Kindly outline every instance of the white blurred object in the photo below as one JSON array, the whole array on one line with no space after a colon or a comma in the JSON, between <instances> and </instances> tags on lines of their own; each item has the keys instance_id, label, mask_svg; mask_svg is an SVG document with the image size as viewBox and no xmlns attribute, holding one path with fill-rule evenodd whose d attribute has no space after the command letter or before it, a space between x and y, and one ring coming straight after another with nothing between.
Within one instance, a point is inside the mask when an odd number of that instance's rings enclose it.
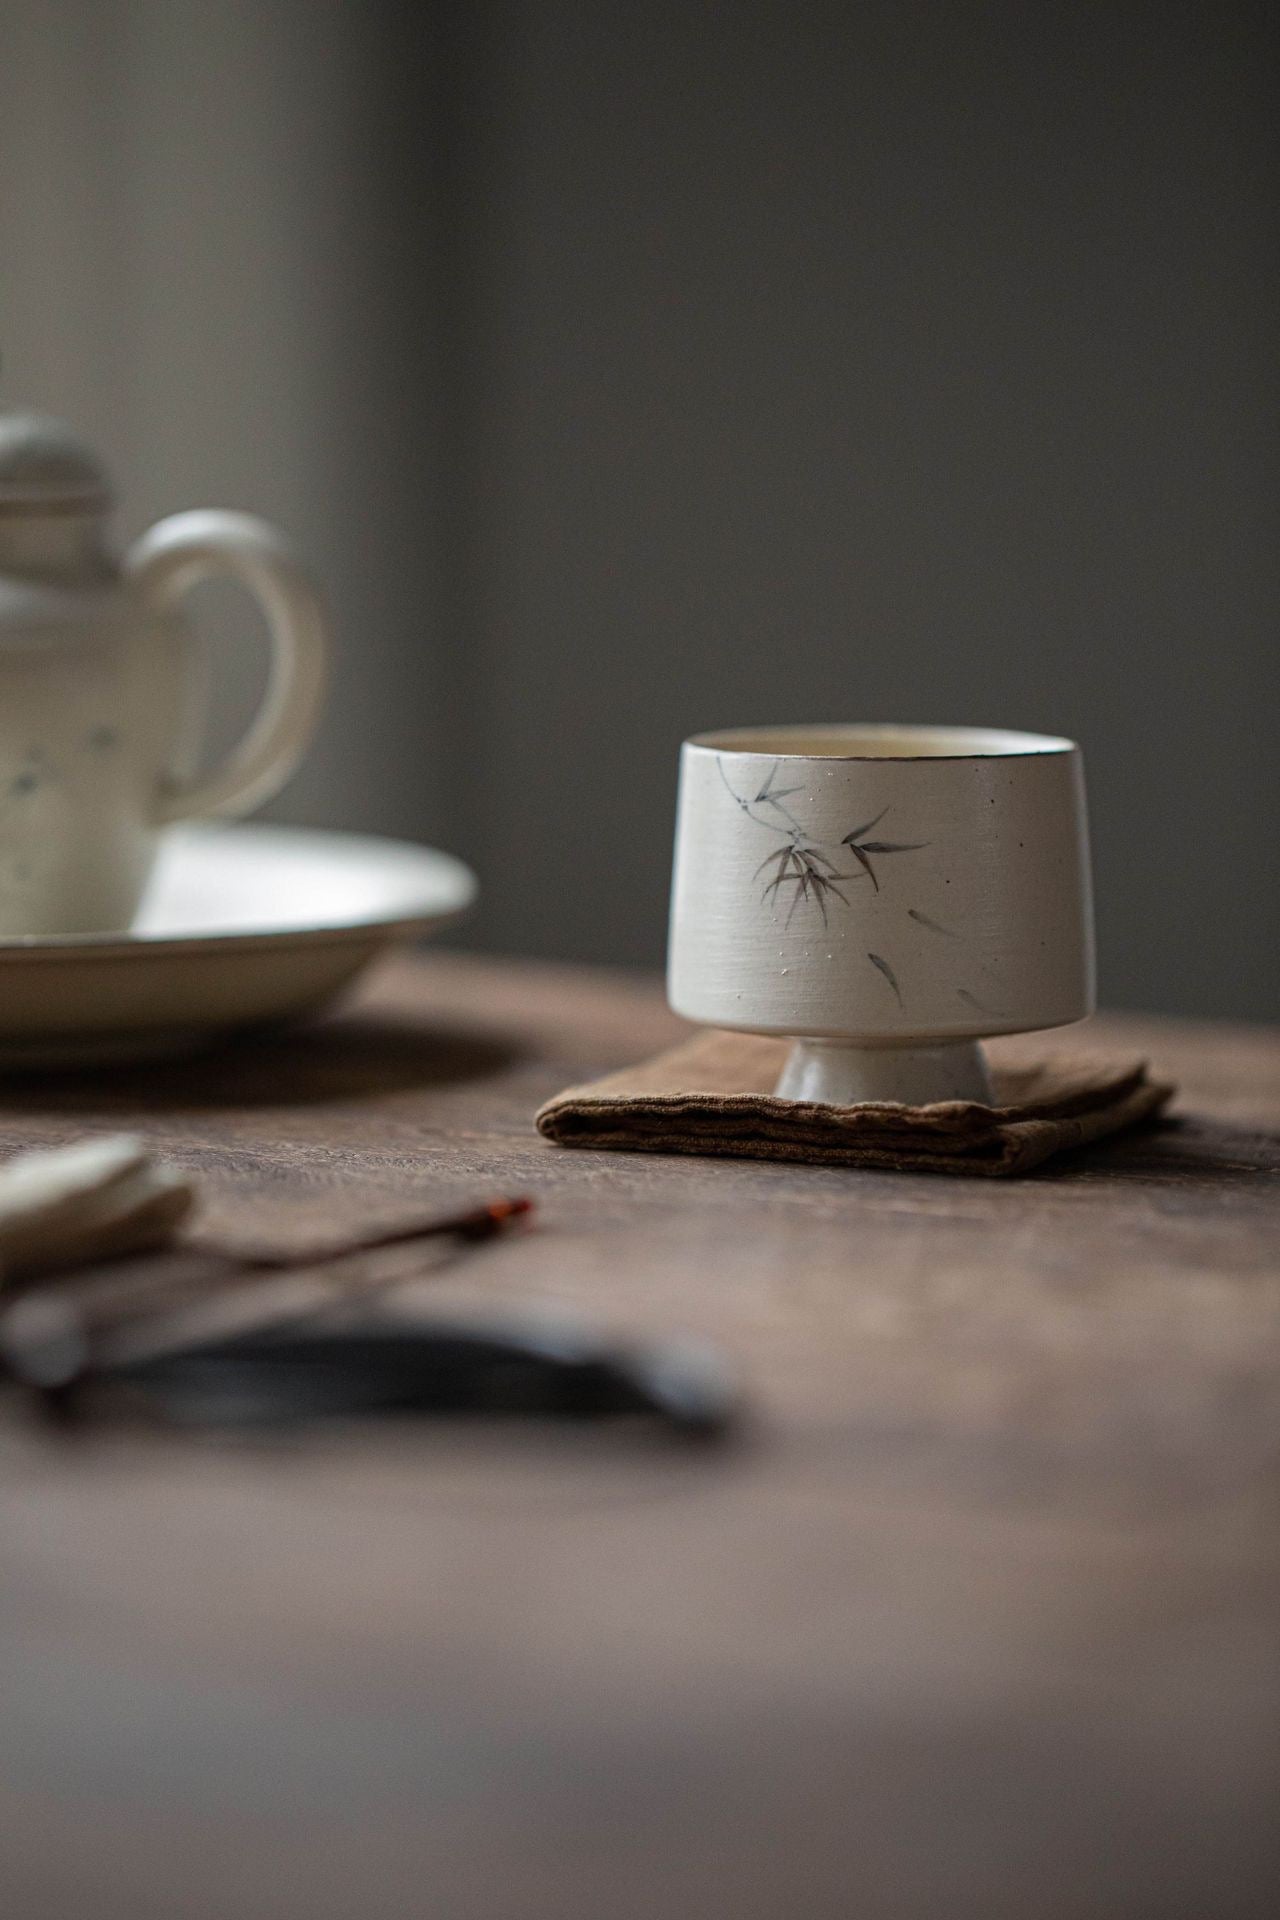
<instances>
[{"instance_id":1,"label":"white blurred object","mask_svg":"<svg viewBox=\"0 0 1280 1920\"><path fill-rule=\"evenodd\" d=\"M21 1153L0 1168L0 1278L7 1279L155 1247L169 1239L189 1213L195 1201L195 1186L174 1168L156 1159L136 1135L110 1135L51 1150Z\"/></svg>"}]
</instances>

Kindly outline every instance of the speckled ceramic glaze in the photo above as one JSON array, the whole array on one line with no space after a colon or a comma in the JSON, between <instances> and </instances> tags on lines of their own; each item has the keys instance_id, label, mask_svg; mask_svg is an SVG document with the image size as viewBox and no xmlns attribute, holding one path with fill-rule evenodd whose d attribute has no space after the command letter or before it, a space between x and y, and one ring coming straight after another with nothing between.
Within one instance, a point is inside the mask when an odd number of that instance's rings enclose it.
<instances>
[{"instance_id":1,"label":"speckled ceramic glaze","mask_svg":"<svg viewBox=\"0 0 1280 1920\"><path fill-rule=\"evenodd\" d=\"M251 516L213 511L181 513L153 528L119 564L106 539L107 479L93 455L59 423L36 416L0 417L0 938L125 929L132 923L151 869L160 828L172 819L241 813L269 796L288 776L311 735L322 695L327 623L316 594L284 537ZM272 639L272 673L264 706L237 751L208 777L186 782L177 775L180 736L193 730L191 653L178 606L191 585L215 575L235 577L259 599Z\"/></svg>"},{"instance_id":2,"label":"speckled ceramic glaze","mask_svg":"<svg viewBox=\"0 0 1280 1920\"><path fill-rule=\"evenodd\" d=\"M1080 751L1067 739L987 730L890 726L814 727L730 731L694 737L682 752L669 960L669 998L678 1014L710 1025L797 1037L778 1092L803 1100L904 1102L991 1097L979 1038L1070 1023L1093 1010L1094 959L1086 816Z\"/></svg>"}]
</instances>

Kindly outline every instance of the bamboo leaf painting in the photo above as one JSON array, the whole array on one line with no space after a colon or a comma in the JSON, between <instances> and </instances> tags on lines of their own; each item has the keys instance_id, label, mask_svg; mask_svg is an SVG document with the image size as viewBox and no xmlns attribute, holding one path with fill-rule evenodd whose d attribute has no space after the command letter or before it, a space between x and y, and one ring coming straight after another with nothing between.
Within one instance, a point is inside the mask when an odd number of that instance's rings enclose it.
<instances>
[{"instance_id":1,"label":"bamboo leaf painting","mask_svg":"<svg viewBox=\"0 0 1280 1920\"><path fill-rule=\"evenodd\" d=\"M738 809L763 830L778 837L779 843L763 856L752 877L761 884L761 905L785 904L784 932L790 928L797 914L813 910L826 930L836 903L848 909L854 903L847 889L857 882L870 881L870 893L882 895L880 863L894 857L923 851L931 843L870 837L891 812L891 802L843 837L831 851L808 832L792 803L802 803L806 788L798 784L783 784L782 761L777 759L751 799L736 791L719 756L716 769L728 795ZM882 953L867 950L865 959L884 981L901 1007L905 1004L897 970ZM904 909L913 922L946 939L959 939L959 935L915 907Z\"/></svg>"}]
</instances>

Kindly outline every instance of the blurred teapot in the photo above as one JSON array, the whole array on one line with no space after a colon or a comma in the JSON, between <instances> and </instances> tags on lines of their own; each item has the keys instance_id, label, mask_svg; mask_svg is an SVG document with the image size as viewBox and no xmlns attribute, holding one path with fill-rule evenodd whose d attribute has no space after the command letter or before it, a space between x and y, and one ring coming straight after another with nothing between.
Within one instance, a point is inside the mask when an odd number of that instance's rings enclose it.
<instances>
[{"instance_id":1,"label":"blurred teapot","mask_svg":"<svg viewBox=\"0 0 1280 1920\"><path fill-rule=\"evenodd\" d=\"M291 774L314 732L323 693L330 622L317 592L285 536L257 517L214 509L182 512L158 523L119 561L107 541L110 487L103 466L64 424L41 415L0 415L0 938L126 930L138 909L163 825L186 817L240 815L270 797ZM232 577L254 594L266 618L272 650L269 681L260 710L239 745L212 771L187 780L174 769L202 690L195 649L179 604L197 581Z\"/></svg>"}]
</instances>

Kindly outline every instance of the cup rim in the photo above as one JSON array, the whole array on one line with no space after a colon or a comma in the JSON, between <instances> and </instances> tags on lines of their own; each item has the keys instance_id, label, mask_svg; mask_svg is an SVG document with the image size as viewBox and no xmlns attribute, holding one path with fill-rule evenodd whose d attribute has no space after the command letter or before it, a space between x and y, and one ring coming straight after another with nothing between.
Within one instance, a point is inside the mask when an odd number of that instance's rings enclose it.
<instances>
[{"instance_id":1,"label":"cup rim","mask_svg":"<svg viewBox=\"0 0 1280 1920\"><path fill-rule=\"evenodd\" d=\"M1078 753L1078 744L1069 738L1021 731L968 726L879 723L796 723L722 729L691 735L683 745L701 751L784 760L859 762L965 761L998 758L1029 758ZM901 742L903 751L866 750L878 742Z\"/></svg>"}]
</instances>

